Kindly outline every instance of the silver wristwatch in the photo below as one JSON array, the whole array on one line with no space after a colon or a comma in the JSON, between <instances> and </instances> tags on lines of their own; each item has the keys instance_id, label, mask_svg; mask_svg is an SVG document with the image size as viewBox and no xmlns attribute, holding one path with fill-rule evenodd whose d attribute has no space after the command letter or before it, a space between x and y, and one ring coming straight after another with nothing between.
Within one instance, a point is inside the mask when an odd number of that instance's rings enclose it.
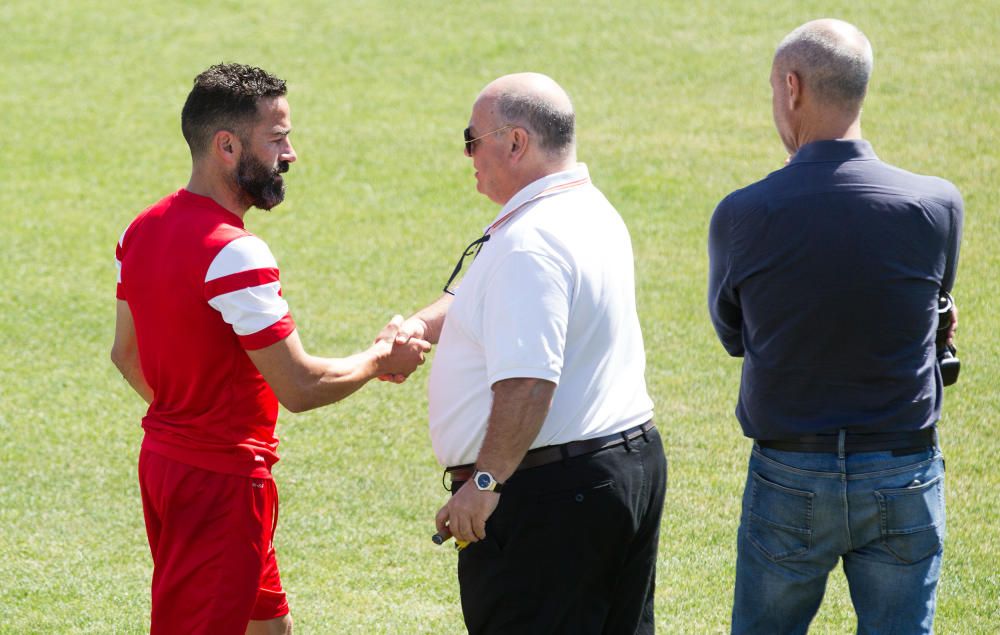
<instances>
[{"instance_id":1,"label":"silver wristwatch","mask_svg":"<svg viewBox=\"0 0 1000 635\"><path fill-rule=\"evenodd\" d=\"M482 491L491 491L499 494L502 490L503 484L496 480L491 473L477 470L473 475L472 479L476 487Z\"/></svg>"}]
</instances>

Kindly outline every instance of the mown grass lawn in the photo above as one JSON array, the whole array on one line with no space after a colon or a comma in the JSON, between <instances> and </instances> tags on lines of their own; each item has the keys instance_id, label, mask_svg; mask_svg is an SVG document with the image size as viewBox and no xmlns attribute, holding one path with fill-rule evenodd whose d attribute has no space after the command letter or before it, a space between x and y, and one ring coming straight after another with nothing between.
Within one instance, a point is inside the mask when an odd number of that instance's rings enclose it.
<instances>
[{"instance_id":1,"label":"mown grass lawn","mask_svg":"<svg viewBox=\"0 0 1000 635\"><path fill-rule=\"evenodd\" d=\"M658 573L656 618L663 633L716 633L728 630L739 500L749 446L732 414L740 368L717 344L704 307L706 224L719 198L781 166L785 154L771 126L768 74L773 48L784 34L807 19L833 15L857 23L872 39L877 60L863 125L879 156L902 167L951 179L966 196L966 232L955 295L962 313L958 345L964 368L960 384L948 389L941 432L948 463L948 537L937 624L938 633L1000 632L998 477L1000 234L1000 57L1000 11L995 2L660 2L498 3L339 1L189 3L7 0L0 8L0 103L4 165L0 186L0 633L138 633L147 628L150 565L135 474L143 408L107 360L113 327L114 245L124 226L140 209L187 182L189 159L179 128L179 111L194 75L220 60L258 64L288 79L299 159L288 176L288 200L272 213L250 212L248 226L268 242L281 265L284 290L309 351L338 356L363 348L393 312L410 312L435 297L463 246L492 218L496 208L477 194L460 142L471 102L483 84L508 71L535 70L552 75L573 95L578 115L579 155L630 227L636 251L639 307L648 351L647 378L668 447L670 478ZM401 386L374 385L346 402L314 413L280 416L283 461L275 469L282 497L279 557L299 633L462 633L453 551L432 546L433 515L445 497L425 429L426 373ZM854 620L843 575L836 572L813 630L818 633L853 633Z\"/></svg>"}]
</instances>

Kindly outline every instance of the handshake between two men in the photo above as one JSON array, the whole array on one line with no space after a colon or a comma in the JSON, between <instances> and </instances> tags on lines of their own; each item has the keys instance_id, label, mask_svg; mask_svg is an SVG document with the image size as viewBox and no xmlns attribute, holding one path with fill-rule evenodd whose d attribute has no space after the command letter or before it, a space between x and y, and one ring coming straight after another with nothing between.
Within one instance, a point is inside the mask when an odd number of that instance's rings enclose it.
<instances>
[{"instance_id":1,"label":"handshake between two men","mask_svg":"<svg viewBox=\"0 0 1000 635\"><path fill-rule=\"evenodd\" d=\"M405 320L398 314L377 334L374 347L389 345L390 355L398 355L400 364L398 368L389 363L385 364L385 370L378 375L379 380L401 383L424 361L423 354L438 343L445 318L454 296L446 293L436 301ZM412 368L405 365L410 351L419 352L419 360Z\"/></svg>"},{"instance_id":2,"label":"handshake between two men","mask_svg":"<svg viewBox=\"0 0 1000 635\"><path fill-rule=\"evenodd\" d=\"M403 383L425 360L425 353L430 351L431 343L423 339L423 324L416 320L405 321L401 315L395 315L379 332L371 349L379 361L380 372L377 379L398 384Z\"/></svg>"}]
</instances>

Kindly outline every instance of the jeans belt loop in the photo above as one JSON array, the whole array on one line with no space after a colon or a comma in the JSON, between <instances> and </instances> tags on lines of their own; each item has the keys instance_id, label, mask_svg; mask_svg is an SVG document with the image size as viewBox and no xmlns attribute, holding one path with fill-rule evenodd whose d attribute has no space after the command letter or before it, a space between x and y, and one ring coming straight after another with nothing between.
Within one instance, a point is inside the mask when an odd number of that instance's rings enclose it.
<instances>
[{"instance_id":1,"label":"jeans belt loop","mask_svg":"<svg viewBox=\"0 0 1000 635\"><path fill-rule=\"evenodd\" d=\"M846 436L847 432L846 428L840 428L838 435L838 458L842 460L846 455Z\"/></svg>"}]
</instances>

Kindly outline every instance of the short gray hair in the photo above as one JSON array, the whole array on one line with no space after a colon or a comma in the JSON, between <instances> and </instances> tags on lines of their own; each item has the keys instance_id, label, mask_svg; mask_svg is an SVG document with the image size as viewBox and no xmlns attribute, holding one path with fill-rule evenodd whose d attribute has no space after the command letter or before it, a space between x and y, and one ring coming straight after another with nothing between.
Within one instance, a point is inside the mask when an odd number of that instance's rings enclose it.
<instances>
[{"instance_id":1,"label":"short gray hair","mask_svg":"<svg viewBox=\"0 0 1000 635\"><path fill-rule=\"evenodd\" d=\"M552 103L538 96L507 92L499 94L497 101L497 110L503 122L525 127L539 138L539 145L548 154L554 156L564 155L571 151L575 142L575 116L572 109L565 111L558 108Z\"/></svg>"},{"instance_id":2,"label":"short gray hair","mask_svg":"<svg viewBox=\"0 0 1000 635\"><path fill-rule=\"evenodd\" d=\"M847 107L860 107L866 95L869 80L873 66L872 50L868 40L861 31L846 23L856 32L857 41L853 43L845 40L842 33L808 22L791 32L778 46L774 57L777 67L799 72L802 83L824 101Z\"/></svg>"}]
</instances>

